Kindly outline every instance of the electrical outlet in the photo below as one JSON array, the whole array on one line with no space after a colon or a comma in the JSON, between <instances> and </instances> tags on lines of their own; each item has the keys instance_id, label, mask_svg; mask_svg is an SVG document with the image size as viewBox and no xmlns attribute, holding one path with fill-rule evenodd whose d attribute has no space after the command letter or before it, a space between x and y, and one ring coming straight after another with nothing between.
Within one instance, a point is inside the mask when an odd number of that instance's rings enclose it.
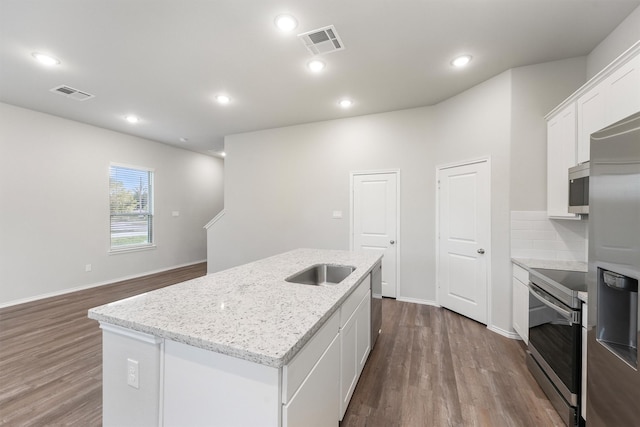
<instances>
[{"instance_id":1,"label":"electrical outlet","mask_svg":"<svg viewBox=\"0 0 640 427\"><path fill-rule=\"evenodd\" d=\"M127 359L127 384L132 387L138 389L139 387L139 364L137 360Z\"/></svg>"},{"instance_id":2,"label":"electrical outlet","mask_svg":"<svg viewBox=\"0 0 640 427\"><path fill-rule=\"evenodd\" d=\"M91 272L92 270L92 265L90 264L86 264L85 267L85 271L87 272Z\"/></svg>"}]
</instances>

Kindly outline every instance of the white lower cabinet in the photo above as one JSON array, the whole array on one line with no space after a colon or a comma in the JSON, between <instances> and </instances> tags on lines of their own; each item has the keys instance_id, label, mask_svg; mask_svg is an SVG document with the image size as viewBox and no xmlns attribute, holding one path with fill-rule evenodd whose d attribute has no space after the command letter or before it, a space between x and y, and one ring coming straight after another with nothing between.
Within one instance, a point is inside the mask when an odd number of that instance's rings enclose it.
<instances>
[{"instance_id":1,"label":"white lower cabinet","mask_svg":"<svg viewBox=\"0 0 640 427\"><path fill-rule=\"evenodd\" d=\"M338 392L338 384L340 353L340 341L337 333L332 342L310 372L294 396L283 408L283 426L288 427L302 426L317 427L323 427L337 424L336 415L339 409Z\"/></svg>"},{"instance_id":2,"label":"white lower cabinet","mask_svg":"<svg viewBox=\"0 0 640 427\"><path fill-rule=\"evenodd\" d=\"M272 367L123 328L103 324L103 425L108 426L184 426L209 425L279 427L337 427L347 407L370 351L370 294L371 275L368 275L347 298L288 364L280 368ZM139 363L139 382L137 386L127 385L128 363Z\"/></svg>"},{"instance_id":3,"label":"white lower cabinet","mask_svg":"<svg viewBox=\"0 0 640 427\"><path fill-rule=\"evenodd\" d=\"M371 297L370 291L363 299L360 304L356 313L357 319L357 329L356 338L357 340L356 353L358 361L358 377L362 372L371 350L371 335L370 331L371 313L371 305L370 301Z\"/></svg>"},{"instance_id":4,"label":"white lower cabinet","mask_svg":"<svg viewBox=\"0 0 640 427\"><path fill-rule=\"evenodd\" d=\"M528 345L529 311L529 291L528 287L529 275L528 271L521 267L515 264L512 264L513 270L513 285L512 294L513 298L512 303L512 321L514 329L524 341Z\"/></svg>"},{"instance_id":5,"label":"white lower cabinet","mask_svg":"<svg viewBox=\"0 0 640 427\"><path fill-rule=\"evenodd\" d=\"M339 419L342 420L370 352L370 301L371 295L369 284L366 280L350 297L353 302L346 301L341 311L340 344L340 404Z\"/></svg>"}]
</instances>

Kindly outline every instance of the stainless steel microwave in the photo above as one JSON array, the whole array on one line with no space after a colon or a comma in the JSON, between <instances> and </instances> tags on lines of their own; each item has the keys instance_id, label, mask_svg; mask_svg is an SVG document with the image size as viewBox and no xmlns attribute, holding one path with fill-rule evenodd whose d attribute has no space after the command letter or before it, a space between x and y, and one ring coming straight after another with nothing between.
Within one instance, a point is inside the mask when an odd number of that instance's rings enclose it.
<instances>
[{"instance_id":1,"label":"stainless steel microwave","mask_svg":"<svg viewBox=\"0 0 640 427\"><path fill-rule=\"evenodd\" d=\"M569 191L568 210L570 213L583 214L589 214L589 162L585 162L569 169Z\"/></svg>"}]
</instances>

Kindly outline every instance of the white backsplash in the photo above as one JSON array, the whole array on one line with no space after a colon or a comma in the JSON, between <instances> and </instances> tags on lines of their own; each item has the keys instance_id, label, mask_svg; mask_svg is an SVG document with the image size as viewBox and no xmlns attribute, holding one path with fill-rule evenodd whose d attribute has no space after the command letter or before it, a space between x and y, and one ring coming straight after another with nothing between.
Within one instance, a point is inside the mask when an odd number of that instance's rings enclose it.
<instances>
[{"instance_id":1,"label":"white backsplash","mask_svg":"<svg viewBox=\"0 0 640 427\"><path fill-rule=\"evenodd\" d=\"M522 258L587 262L588 220L549 219L546 211L511 211L511 258Z\"/></svg>"}]
</instances>

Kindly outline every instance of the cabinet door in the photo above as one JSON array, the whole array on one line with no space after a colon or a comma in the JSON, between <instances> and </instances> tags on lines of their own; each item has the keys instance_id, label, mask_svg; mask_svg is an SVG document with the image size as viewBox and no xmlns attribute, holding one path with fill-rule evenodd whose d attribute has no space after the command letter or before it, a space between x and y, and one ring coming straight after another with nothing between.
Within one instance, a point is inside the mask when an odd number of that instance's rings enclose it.
<instances>
[{"instance_id":1,"label":"cabinet door","mask_svg":"<svg viewBox=\"0 0 640 427\"><path fill-rule=\"evenodd\" d=\"M547 122L547 210L549 217L564 218L576 218L576 215L568 212L568 168L576 164L576 104L570 104Z\"/></svg>"},{"instance_id":2,"label":"cabinet door","mask_svg":"<svg viewBox=\"0 0 640 427\"><path fill-rule=\"evenodd\" d=\"M529 313L528 308L529 291L527 286L514 277L513 280L513 327L526 344L528 344L528 317Z\"/></svg>"},{"instance_id":3,"label":"cabinet door","mask_svg":"<svg viewBox=\"0 0 640 427\"><path fill-rule=\"evenodd\" d=\"M339 419L342 420L343 417L357 383L359 366L357 354L357 310L349 319L340 331L340 413Z\"/></svg>"},{"instance_id":4,"label":"cabinet door","mask_svg":"<svg viewBox=\"0 0 640 427\"><path fill-rule=\"evenodd\" d=\"M634 58L617 70L602 83L604 85L606 109L606 121L605 125L610 125L630 115L640 111L640 55Z\"/></svg>"},{"instance_id":5,"label":"cabinet door","mask_svg":"<svg viewBox=\"0 0 640 427\"><path fill-rule=\"evenodd\" d=\"M339 404L339 389L338 385L340 354L340 345L338 335L336 336L293 397L283 408L283 427L315 427L338 426Z\"/></svg>"},{"instance_id":6,"label":"cabinet door","mask_svg":"<svg viewBox=\"0 0 640 427\"><path fill-rule=\"evenodd\" d=\"M606 101L605 90L604 86L600 84L590 90L578 99L577 104L578 122L577 159L577 164L590 160L590 135L594 132L599 130L607 124L605 109Z\"/></svg>"},{"instance_id":7,"label":"cabinet door","mask_svg":"<svg viewBox=\"0 0 640 427\"><path fill-rule=\"evenodd\" d=\"M371 313L371 305L370 300L371 296L371 292L369 292L362 300L356 312L357 319L356 332L357 337L356 350L356 354L358 362L358 376L361 374L371 349L370 345L371 337L370 329Z\"/></svg>"}]
</instances>

